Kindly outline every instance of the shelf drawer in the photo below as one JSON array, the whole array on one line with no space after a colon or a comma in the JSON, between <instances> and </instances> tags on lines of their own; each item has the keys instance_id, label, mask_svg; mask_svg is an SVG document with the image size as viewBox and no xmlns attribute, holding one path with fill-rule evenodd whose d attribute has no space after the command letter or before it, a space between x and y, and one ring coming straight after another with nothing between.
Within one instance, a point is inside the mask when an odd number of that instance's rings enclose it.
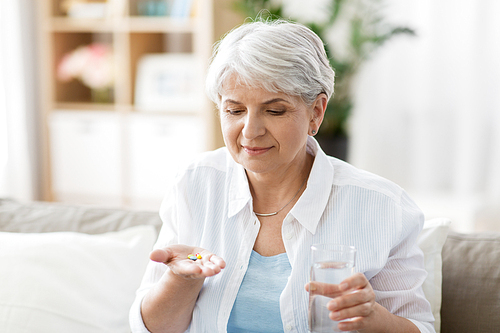
<instances>
[{"instance_id":1,"label":"shelf drawer","mask_svg":"<svg viewBox=\"0 0 500 333\"><path fill-rule=\"evenodd\" d=\"M50 114L49 124L50 130L52 178L53 190L56 200L65 201L77 201L92 204L120 204L122 188L121 145L121 131L120 118L118 114L109 112L75 111L55 111Z\"/></svg>"},{"instance_id":2,"label":"shelf drawer","mask_svg":"<svg viewBox=\"0 0 500 333\"><path fill-rule=\"evenodd\" d=\"M126 117L128 164L130 176L130 198L133 206L141 206L144 201L159 204L166 192L167 187L171 185L180 168L189 162L197 155L207 149L205 143L206 139L205 127L199 117L193 116L175 116L136 114Z\"/></svg>"}]
</instances>

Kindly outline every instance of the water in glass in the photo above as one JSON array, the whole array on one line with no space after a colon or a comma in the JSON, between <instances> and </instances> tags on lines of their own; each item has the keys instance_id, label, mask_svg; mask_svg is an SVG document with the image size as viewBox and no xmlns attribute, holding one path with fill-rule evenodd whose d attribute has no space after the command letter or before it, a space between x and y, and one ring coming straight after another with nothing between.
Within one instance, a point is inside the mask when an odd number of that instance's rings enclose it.
<instances>
[{"instance_id":1,"label":"water in glass","mask_svg":"<svg viewBox=\"0 0 500 333\"><path fill-rule=\"evenodd\" d=\"M320 295L315 295L313 291L310 294L310 329L310 333L340 332L337 328L337 322L329 318L329 311L326 307L327 304L332 298ZM354 268L352 263L346 262L315 262L311 268L311 280L322 283L337 284L341 283L345 279L353 274Z\"/></svg>"}]
</instances>

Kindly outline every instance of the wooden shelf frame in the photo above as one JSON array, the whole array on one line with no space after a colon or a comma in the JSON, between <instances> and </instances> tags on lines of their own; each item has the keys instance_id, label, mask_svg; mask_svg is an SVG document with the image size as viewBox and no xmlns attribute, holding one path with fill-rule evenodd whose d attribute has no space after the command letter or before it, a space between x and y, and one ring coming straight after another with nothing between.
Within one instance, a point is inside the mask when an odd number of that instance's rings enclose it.
<instances>
[{"instance_id":1,"label":"wooden shelf frame","mask_svg":"<svg viewBox=\"0 0 500 333\"><path fill-rule=\"evenodd\" d=\"M101 19L76 19L65 17L54 17L47 21L43 27L46 31L57 32L120 32L124 33L129 32L168 33L196 33L197 27L197 22L196 18L180 19L165 17L156 17L138 16L136 17L111 18Z\"/></svg>"}]
</instances>

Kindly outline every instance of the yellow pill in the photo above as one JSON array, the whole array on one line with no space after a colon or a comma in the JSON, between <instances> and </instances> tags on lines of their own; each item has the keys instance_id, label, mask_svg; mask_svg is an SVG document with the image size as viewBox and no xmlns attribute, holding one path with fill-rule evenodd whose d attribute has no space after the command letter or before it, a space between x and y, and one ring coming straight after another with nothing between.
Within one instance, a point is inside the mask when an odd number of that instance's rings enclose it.
<instances>
[{"instance_id":1,"label":"yellow pill","mask_svg":"<svg viewBox=\"0 0 500 333\"><path fill-rule=\"evenodd\" d=\"M196 257L198 259L202 259L202 256L199 254L197 254Z\"/></svg>"}]
</instances>

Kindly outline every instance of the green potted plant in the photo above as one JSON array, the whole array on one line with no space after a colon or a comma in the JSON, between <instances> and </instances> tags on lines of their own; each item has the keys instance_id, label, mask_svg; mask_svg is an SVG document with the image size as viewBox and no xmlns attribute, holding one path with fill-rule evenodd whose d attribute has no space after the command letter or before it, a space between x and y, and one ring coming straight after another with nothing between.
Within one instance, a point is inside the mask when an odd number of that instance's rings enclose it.
<instances>
[{"instance_id":1,"label":"green potted plant","mask_svg":"<svg viewBox=\"0 0 500 333\"><path fill-rule=\"evenodd\" d=\"M317 136L318 141L327 154L346 160L347 154L348 128L348 120L353 108L353 81L362 64L366 61L373 52L394 36L402 34L415 35L414 31L408 27L396 26L387 23L384 19L382 12L384 5L382 0L330 0L327 11L327 18L320 21L310 22L301 22L300 18L290 17L284 17L283 2L271 0L234 0L234 8L247 17L254 18L258 16L268 19L286 18L306 25L319 35L325 43L325 49L336 74L335 91L327 107L323 123Z\"/></svg>"}]
</instances>

